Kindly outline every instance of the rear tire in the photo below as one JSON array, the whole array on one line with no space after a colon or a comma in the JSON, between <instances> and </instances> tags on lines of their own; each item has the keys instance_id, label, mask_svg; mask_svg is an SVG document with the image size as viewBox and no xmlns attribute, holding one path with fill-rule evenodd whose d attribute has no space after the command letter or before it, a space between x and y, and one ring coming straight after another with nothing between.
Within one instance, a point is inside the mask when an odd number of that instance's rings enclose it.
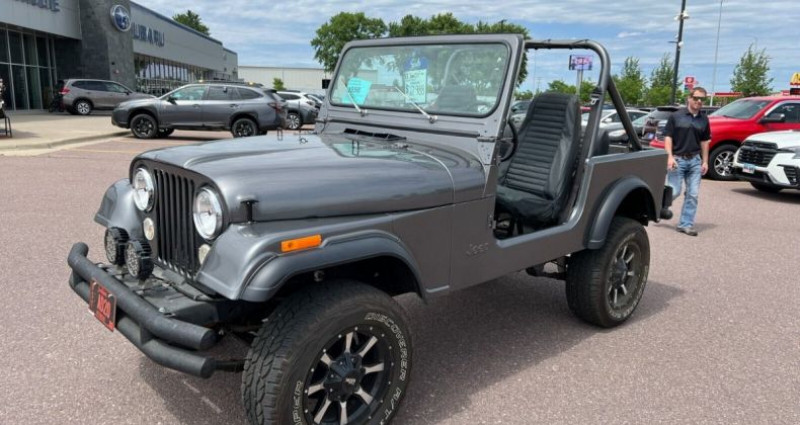
<instances>
[{"instance_id":1,"label":"rear tire","mask_svg":"<svg viewBox=\"0 0 800 425\"><path fill-rule=\"evenodd\" d=\"M780 192L783 188L775 186L759 183L754 182L750 182L751 185L756 189L762 192L769 193L776 193Z\"/></svg>"},{"instance_id":2,"label":"rear tire","mask_svg":"<svg viewBox=\"0 0 800 425\"><path fill-rule=\"evenodd\" d=\"M145 113L140 113L132 118L130 127L133 134L136 138L143 139L152 139L158 136L158 126L156 120L151 116Z\"/></svg>"},{"instance_id":3,"label":"rear tire","mask_svg":"<svg viewBox=\"0 0 800 425\"><path fill-rule=\"evenodd\" d=\"M295 293L282 302L266 321L256 336L245 361L242 385L242 397L247 416L251 424L324 424L374 425L387 422L394 415L407 387L411 365L411 341L405 313L388 295L374 288L352 281L340 281L316 285Z\"/></svg>"},{"instance_id":4,"label":"rear tire","mask_svg":"<svg viewBox=\"0 0 800 425\"><path fill-rule=\"evenodd\" d=\"M291 130L295 130L299 129L302 125L302 120L298 113L292 112L288 112L287 117L286 124L287 122L287 128Z\"/></svg>"},{"instance_id":5,"label":"rear tire","mask_svg":"<svg viewBox=\"0 0 800 425\"><path fill-rule=\"evenodd\" d=\"M252 119L246 118L238 118L233 124L231 128L231 132L234 138L248 137L252 136L257 135L259 130L257 125Z\"/></svg>"},{"instance_id":6,"label":"rear tire","mask_svg":"<svg viewBox=\"0 0 800 425\"><path fill-rule=\"evenodd\" d=\"M90 115L93 109L92 103L84 99L80 99L74 103L73 107L77 114L85 116Z\"/></svg>"},{"instance_id":7,"label":"rear tire","mask_svg":"<svg viewBox=\"0 0 800 425\"><path fill-rule=\"evenodd\" d=\"M646 285L649 268L649 240L642 224L632 219L624 217L615 217L612 222L604 245L598 250L585 250L572 255L567 266L566 293L569 307L576 316L591 324L608 328L621 324L631 316L639 303Z\"/></svg>"},{"instance_id":8,"label":"rear tire","mask_svg":"<svg viewBox=\"0 0 800 425\"><path fill-rule=\"evenodd\" d=\"M726 145L719 146L712 151L709 158L708 176L713 180L732 181L736 179L732 172L732 166L737 148L736 146L726 144Z\"/></svg>"}]
</instances>

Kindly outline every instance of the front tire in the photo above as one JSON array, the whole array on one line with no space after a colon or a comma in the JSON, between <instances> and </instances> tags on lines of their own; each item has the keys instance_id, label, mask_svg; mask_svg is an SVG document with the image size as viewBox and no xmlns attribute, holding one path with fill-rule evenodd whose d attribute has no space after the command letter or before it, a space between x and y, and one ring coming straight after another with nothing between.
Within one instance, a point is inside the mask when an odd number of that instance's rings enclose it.
<instances>
[{"instance_id":1,"label":"front tire","mask_svg":"<svg viewBox=\"0 0 800 425\"><path fill-rule=\"evenodd\" d=\"M144 113L140 113L132 118L130 127L133 134L136 138L143 139L153 139L159 134L156 120L151 116Z\"/></svg>"},{"instance_id":2,"label":"front tire","mask_svg":"<svg viewBox=\"0 0 800 425\"><path fill-rule=\"evenodd\" d=\"M631 316L641 299L647 280L650 253L649 240L642 224L632 219L624 217L615 217L612 222L604 245L598 250L584 250L571 256L567 267L566 292L569 307L576 316L591 324L608 328L621 324Z\"/></svg>"},{"instance_id":3,"label":"front tire","mask_svg":"<svg viewBox=\"0 0 800 425\"><path fill-rule=\"evenodd\" d=\"M411 341L405 313L388 295L374 288L352 281L341 281L317 285L289 296L269 317L257 334L245 361L242 386L242 397L248 419L253 424L282 424L371 425L386 423L394 415L407 387L411 364Z\"/></svg>"},{"instance_id":4,"label":"front tire","mask_svg":"<svg viewBox=\"0 0 800 425\"><path fill-rule=\"evenodd\" d=\"M775 186L759 183L754 182L750 182L751 186L753 187L759 191L767 193L776 193L780 192L783 188Z\"/></svg>"},{"instance_id":5,"label":"front tire","mask_svg":"<svg viewBox=\"0 0 800 425\"><path fill-rule=\"evenodd\" d=\"M736 152L737 147L732 145L723 145L714 149L709 156L709 161L708 176L713 180L732 181L736 179L732 172L732 166Z\"/></svg>"}]
</instances>

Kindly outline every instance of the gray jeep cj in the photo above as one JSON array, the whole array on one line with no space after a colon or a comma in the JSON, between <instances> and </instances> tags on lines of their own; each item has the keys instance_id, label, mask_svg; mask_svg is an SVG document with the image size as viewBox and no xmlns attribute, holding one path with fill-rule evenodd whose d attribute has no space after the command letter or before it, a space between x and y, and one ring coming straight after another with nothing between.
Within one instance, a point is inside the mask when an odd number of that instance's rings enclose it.
<instances>
[{"instance_id":1,"label":"gray jeep cj","mask_svg":"<svg viewBox=\"0 0 800 425\"><path fill-rule=\"evenodd\" d=\"M217 370L243 372L242 397L247 416L253 424L387 424L396 412L409 382L413 353L407 317L392 296L411 292L426 300L525 269L532 275L564 278L568 306L579 318L603 328L619 325L632 315L646 286L650 256L646 225L668 215L664 183L667 158L663 150L642 150L609 74L609 58L603 46L591 41L535 41L508 34L401 38L350 42L343 51L313 134L296 134L279 141L258 137L160 149L140 154L131 163L128 177L110 186L94 219L105 228L106 265L87 260L88 246L76 242L69 255L70 285L106 327L118 331L157 364L193 375L209 378ZM525 50L534 49L590 50L600 62L599 83L592 93L590 121L581 135L579 103L575 95L544 93L534 98L518 131L506 121ZM611 150L597 130L604 98L608 95L623 118L631 145ZM224 336L240 337L251 345L245 359L215 359L208 351Z\"/></svg>"}]
</instances>

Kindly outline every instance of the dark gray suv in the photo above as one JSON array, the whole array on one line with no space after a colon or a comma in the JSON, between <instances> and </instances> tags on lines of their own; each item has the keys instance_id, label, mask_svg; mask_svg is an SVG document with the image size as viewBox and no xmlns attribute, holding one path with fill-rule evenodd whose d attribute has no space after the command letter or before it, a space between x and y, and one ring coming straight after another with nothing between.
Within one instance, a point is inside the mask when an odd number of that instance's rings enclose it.
<instances>
[{"instance_id":1,"label":"dark gray suv","mask_svg":"<svg viewBox=\"0 0 800 425\"><path fill-rule=\"evenodd\" d=\"M199 130L230 130L234 137L245 137L262 134L266 134L268 130L282 128L286 121L285 102L272 91L237 83L195 83L183 86L160 97L121 103L112 113L112 123L118 127L130 128L135 137L143 139L168 136L176 129Z\"/></svg>"}]
</instances>

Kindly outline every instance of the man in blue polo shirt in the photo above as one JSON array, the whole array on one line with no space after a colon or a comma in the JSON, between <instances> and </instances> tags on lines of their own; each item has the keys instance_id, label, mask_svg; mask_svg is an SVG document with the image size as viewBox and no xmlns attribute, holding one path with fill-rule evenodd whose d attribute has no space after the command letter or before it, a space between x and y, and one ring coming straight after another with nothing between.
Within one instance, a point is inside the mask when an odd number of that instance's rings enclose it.
<instances>
[{"instance_id":1,"label":"man in blue polo shirt","mask_svg":"<svg viewBox=\"0 0 800 425\"><path fill-rule=\"evenodd\" d=\"M711 137L710 127L708 117L700 110L707 95L707 91L701 87L694 87L687 99L687 106L676 111L669 117L664 130L665 140L665 149L668 154L668 182L673 190L673 200L680 195L682 183L686 185L684 200L677 231L692 236L697 236L697 232L694 227L701 178L708 170L709 145Z\"/></svg>"}]
</instances>

